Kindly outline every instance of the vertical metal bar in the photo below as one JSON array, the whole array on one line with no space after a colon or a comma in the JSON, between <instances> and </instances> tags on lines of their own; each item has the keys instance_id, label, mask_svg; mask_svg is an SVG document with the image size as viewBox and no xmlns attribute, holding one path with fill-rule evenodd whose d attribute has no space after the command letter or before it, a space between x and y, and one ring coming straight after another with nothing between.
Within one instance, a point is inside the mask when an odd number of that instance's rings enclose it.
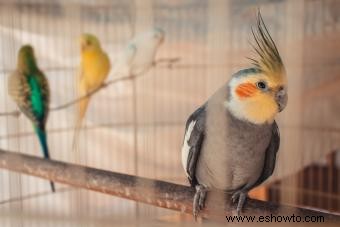
<instances>
[{"instance_id":1,"label":"vertical metal bar","mask_svg":"<svg viewBox=\"0 0 340 227\"><path fill-rule=\"evenodd\" d=\"M335 174L336 168L336 151L332 151L327 157L327 168L328 172L327 173L327 193L331 195L337 194L336 193L335 189L336 177L336 172ZM334 210L335 209L334 204L334 200L328 197L327 200L327 209L332 210Z\"/></svg>"},{"instance_id":2,"label":"vertical metal bar","mask_svg":"<svg viewBox=\"0 0 340 227\"><path fill-rule=\"evenodd\" d=\"M303 111L301 107L301 93L303 73L303 67L304 47L303 43L304 33L304 14L305 10L304 5L304 0L299 1L285 1L286 7L286 46L285 61L287 68L287 75L295 75L290 77L289 78L289 92L290 100L289 104L283 113L279 118L281 122L289 122L291 125L298 126L293 129L285 128L282 131L282 144L281 149L283 148L286 153L280 156L281 162L287 164L281 168L293 169L292 168L297 170L297 168L302 160L302 155L298 156L296 154L303 150L303 131L301 130L302 122L302 117ZM294 205L297 201L297 192L293 190L289 193L281 193L281 202L293 203ZM297 178L292 178L283 184L283 185L297 188L298 185ZM291 157L297 157L293 161ZM282 161L283 159L287 161Z\"/></svg>"},{"instance_id":3,"label":"vertical metal bar","mask_svg":"<svg viewBox=\"0 0 340 227\"><path fill-rule=\"evenodd\" d=\"M226 60L231 49L231 38L230 40L231 22L230 9L231 1L212 0L207 2L208 6L207 44L208 48L208 55L207 62L208 66L207 70L207 75L209 75L207 79L207 91L209 96L214 92L226 82L231 74L230 69L226 71L226 69L222 67L209 67L209 65L224 65L228 64Z\"/></svg>"},{"instance_id":4,"label":"vertical metal bar","mask_svg":"<svg viewBox=\"0 0 340 227\"><path fill-rule=\"evenodd\" d=\"M136 35L145 31L152 28L154 23L153 12L153 0L135 0L135 26L134 30ZM133 110L132 108L133 114L133 140L134 154L134 158L135 176L136 174L138 177L139 171L138 148L139 143L138 142L138 120L139 115L138 104L138 98L137 94L138 90L138 81L135 79L131 81L132 85L132 104ZM140 214L139 204L137 202L136 207L136 218L138 218ZM152 160L149 161L152 162Z\"/></svg>"},{"instance_id":5,"label":"vertical metal bar","mask_svg":"<svg viewBox=\"0 0 340 227\"><path fill-rule=\"evenodd\" d=\"M9 198L18 197L22 197L22 180L20 174L9 172ZM22 201L14 203L10 203L9 207L10 211L17 214L18 218L16 222L10 222L11 227L23 226L22 220L23 206ZM8 134L14 133L18 133L20 130L20 118L14 118L10 117L6 117L7 129ZM11 35L14 35L15 29L18 29L18 26L21 21L21 13L19 16L17 13L16 8L12 7L10 8L11 14L11 20L10 25L13 32ZM20 138L16 138L15 140L7 140L7 145L8 149L14 150L20 152ZM14 68L16 65L16 60L17 46L15 42L11 42L11 50L13 62L11 62ZM12 110L17 108L15 104L10 100L7 106ZM7 89L7 83L4 83L4 91L8 90ZM5 53L8 54L10 53Z\"/></svg>"}]
</instances>

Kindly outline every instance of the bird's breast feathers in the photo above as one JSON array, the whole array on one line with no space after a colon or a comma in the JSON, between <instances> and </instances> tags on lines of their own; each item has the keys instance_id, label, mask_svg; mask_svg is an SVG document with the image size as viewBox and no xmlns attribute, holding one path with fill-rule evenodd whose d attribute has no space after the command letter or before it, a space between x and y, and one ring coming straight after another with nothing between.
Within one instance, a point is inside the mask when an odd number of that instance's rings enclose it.
<instances>
[{"instance_id":1,"label":"bird's breast feathers","mask_svg":"<svg viewBox=\"0 0 340 227\"><path fill-rule=\"evenodd\" d=\"M111 67L110 62L108 57L105 53L101 52L91 51L87 51L89 52L84 52L82 56L82 77L84 77L88 84L99 86L106 78L107 77Z\"/></svg>"},{"instance_id":2,"label":"bird's breast feathers","mask_svg":"<svg viewBox=\"0 0 340 227\"><path fill-rule=\"evenodd\" d=\"M240 120L227 113L225 116L224 124L219 125L214 123L214 119L209 117L207 119L207 132L204 140L198 165L197 177L199 181L211 186L215 188L233 190L249 182L254 182L258 177L262 168L266 147L268 146L270 138L270 124L259 125L255 125L246 121Z\"/></svg>"}]
</instances>

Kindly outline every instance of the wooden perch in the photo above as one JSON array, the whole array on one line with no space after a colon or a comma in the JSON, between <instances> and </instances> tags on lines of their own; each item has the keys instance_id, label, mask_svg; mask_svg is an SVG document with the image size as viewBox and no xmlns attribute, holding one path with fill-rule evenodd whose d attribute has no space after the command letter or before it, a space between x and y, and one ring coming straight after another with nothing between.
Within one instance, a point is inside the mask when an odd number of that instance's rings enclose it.
<instances>
[{"instance_id":1,"label":"wooden perch","mask_svg":"<svg viewBox=\"0 0 340 227\"><path fill-rule=\"evenodd\" d=\"M194 189L190 187L157 180L153 180L141 177L107 171L53 160L46 160L41 158L28 155L5 151L0 149L0 167L5 169L30 175L77 187L112 195L160 207L179 211L192 214L192 203L194 195ZM280 205L252 199L248 199L244 210L243 215L281 215L318 216L323 216L326 222L340 222L340 216L330 214L311 210ZM223 192L209 192L208 195L206 207L200 214L206 218L214 220L221 220L226 222L225 215L230 215L233 208L228 205L229 197L226 200Z\"/></svg>"}]
</instances>

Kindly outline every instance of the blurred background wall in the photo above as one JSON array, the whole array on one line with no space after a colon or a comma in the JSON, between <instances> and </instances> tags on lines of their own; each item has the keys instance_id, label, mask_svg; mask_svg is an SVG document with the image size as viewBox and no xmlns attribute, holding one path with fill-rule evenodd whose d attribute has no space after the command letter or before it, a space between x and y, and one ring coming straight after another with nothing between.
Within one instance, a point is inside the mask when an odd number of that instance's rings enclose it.
<instances>
[{"instance_id":1,"label":"blurred background wall","mask_svg":"<svg viewBox=\"0 0 340 227\"><path fill-rule=\"evenodd\" d=\"M49 79L52 94L51 106L57 106L76 98L76 78L79 61L79 37L83 32L94 33L99 37L113 64L122 49L131 38L156 26L166 30L166 41L158 50L157 58L168 58L179 57L180 61L171 68L157 66L135 80L120 82L102 90L92 99L80 139L80 156L71 151L76 107L51 112L48 122L49 143L53 159L78 163L93 167L186 184L185 175L180 163L180 152L186 118L235 73L251 64L245 57L253 55L249 42L253 42L250 29L256 20L256 11L259 6L264 19L278 47L287 69L289 84L289 105L279 117L282 141L275 173L265 186L252 193L257 198L298 205L315 207L340 212L340 173L340 157L336 152L340 144L340 21L340 1L334 0L183 0L179 1L155 0L100 0L96 1L66 0L45 1L33 0L0 0L0 91L0 112L14 111L16 107L7 94L8 74L15 68L17 52L21 45L30 43L34 46L39 64ZM73 226L78 219L91 226L97 221L129 221L132 217L163 218L176 213L100 194L57 185L58 193L50 194L47 181L0 170L0 226ZM40 148L29 121L24 117L0 116L0 148L40 156ZM111 74L109 80L118 76ZM325 198L331 201L324 204Z\"/></svg>"}]
</instances>

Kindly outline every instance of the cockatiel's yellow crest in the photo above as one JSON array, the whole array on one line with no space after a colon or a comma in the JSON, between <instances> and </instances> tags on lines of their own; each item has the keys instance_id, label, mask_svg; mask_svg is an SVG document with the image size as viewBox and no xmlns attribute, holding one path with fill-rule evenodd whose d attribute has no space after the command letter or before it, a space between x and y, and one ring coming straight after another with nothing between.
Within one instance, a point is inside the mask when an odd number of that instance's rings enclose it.
<instances>
[{"instance_id":1,"label":"cockatiel's yellow crest","mask_svg":"<svg viewBox=\"0 0 340 227\"><path fill-rule=\"evenodd\" d=\"M81 37L81 61L79 81L79 87L78 89L80 98L81 97L96 89L103 84L109 73L111 67L110 62L108 55L104 52L97 37L91 34L83 34ZM90 97L80 101L78 107L78 113L76 122L76 126L73 145L76 146L80 128L87 109Z\"/></svg>"},{"instance_id":2,"label":"cockatiel's yellow crest","mask_svg":"<svg viewBox=\"0 0 340 227\"><path fill-rule=\"evenodd\" d=\"M252 32L256 45L252 45L254 49L258 55L258 59L249 58L252 62L255 67L261 71L274 83L278 84L287 83L286 78L286 73L285 68L280 55L276 46L273 40L270 35L261 15L260 11L258 11L258 17L257 26L256 30L252 29Z\"/></svg>"},{"instance_id":3,"label":"cockatiel's yellow crest","mask_svg":"<svg viewBox=\"0 0 340 227\"><path fill-rule=\"evenodd\" d=\"M230 83L231 97L227 103L230 110L237 118L244 119L256 124L261 124L267 122L272 122L277 113L281 111L286 106L287 100L287 81L285 68L277 48L268 31L259 11L256 29L252 29L252 33L255 41L255 45L252 45L257 55L257 58L248 58L251 60L254 67L252 68L241 71L231 79Z\"/></svg>"}]
</instances>

